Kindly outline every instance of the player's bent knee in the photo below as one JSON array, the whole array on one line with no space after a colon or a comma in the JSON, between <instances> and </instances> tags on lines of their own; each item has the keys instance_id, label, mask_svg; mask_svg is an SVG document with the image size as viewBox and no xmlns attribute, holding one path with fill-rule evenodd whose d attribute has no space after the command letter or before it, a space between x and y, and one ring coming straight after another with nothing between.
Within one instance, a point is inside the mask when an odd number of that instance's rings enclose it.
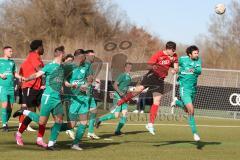
<instances>
[{"instance_id":1,"label":"player's bent knee","mask_svg":"<svg viewBox=\"0 0 240 160\"><path fill-rule=\"evenodd\" d=\"M68 123L68 127L70 128L74 128L76 126L76 122L74 121L70 121L72 122Z\"/></svg>"},{"instance_id":2,"label":"player's bent knee","mask_svg":"<svg viewBox=\"0 0 240 160\"><path fill-rule=\"evenodd\" d=\"M63 117L55 117L54 120L56 123L62 123L63 121Z\"/></svg>"},{"instance_id":3,"label":"player's bent knee","mask_svg":"<svg viewBox=\"0 0 240 160\"><path fill-rule=\"evenodd\" d=\"M144 86L140 85L138 87L137 85L134 91L137 92L141 92L146 88Z\"/></svg>"},{"instance_id":4,"label":"player's bent knee","mask_svg":"<svg viewBox=\"0 0 240 160\"><path fill-rule=\"evenodd\" d=\"M123 116L126 117L128 113L127 110L123 110L122 113Z\"/></svg>"},{"instance_id":5,"label":"player's bent knee","mask_svg":"<svg viewBox=\"0 0 240 160\"><path fill-rule=\"evenodd\" d=\"M63 120L61 119L57 119L59 118L55 119L55 123L63 123Z\"/></svg>"},{"instance_id":6,"label":"player's bent knee","mask_svg":"<svg viewBox=\"0 0 240 160\"><path fill-rule=\"evenodd\" d=\"M7 102L3 102L2 104L2 108L7 108L8 104Z\"/></svg>"},{"instance_id":7,"label":"player's bent knee","mask_svg":"<svg viewBox=\"0 0 240 160\"><path fill-rule=\"evenodd\" d=\"M80 121L80 124L85 125L87 125L87 120L85 121Z\"/></svg>"},{"instance_id":8,"label":"player's bent knee","mask_svg":"<svg viewBox=\"0 0 240 160\"><path fill-rule=\"evenodd\" d=\"M40 116L39 120L39 124L42 125L46 125L47 123L48 117Z\"/></svg>"},{"instance_id":9,"label":"player's bent knee","mask_svg":"<svg viewBox=\"0 0 240 160\"><path fill-rule=\"evenodd\" d=\"M95 107L94 109L90 109L90 113L92 113L96 114L97 113L97 109Z\"/></svg>"},{"instance_id":10,"label":"player's bent knee","mask_svg":"<svg viewBox=\"0 0 240 160\"><path fill-rule=\"evenodd\" d=\"M114 116L115 114L115 118L118 118L120 114L119 112L115 112Z\"/></svg>"},{"instance_id":11,"label":"player's bent knee","mask_svg":"<svg viewBox=\"0 0 240 160\"><path fill-rule=\"evenodd\" d=\"M192 116L194 116L194 111L192 109L190 112L191 117Z\"/></svg>"}]
</instances>

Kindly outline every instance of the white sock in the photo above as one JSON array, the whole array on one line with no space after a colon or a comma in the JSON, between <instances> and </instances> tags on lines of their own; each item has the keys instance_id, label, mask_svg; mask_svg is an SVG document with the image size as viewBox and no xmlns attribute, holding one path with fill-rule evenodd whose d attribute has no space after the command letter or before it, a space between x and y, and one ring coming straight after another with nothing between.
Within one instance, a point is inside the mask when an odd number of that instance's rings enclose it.
<instances>
[{"instance_id":1,"label":"white sock","mask_svg":"<svg viewBox=\"0 0 240 160\"><path fill-rule=\"evenodd\" d=\"M6 127L7 126L7 122L6 124L3 124L3 127Z\"/></svg>"},{"instance_id":2,"label":"white sock","mask_svg":"<svg viewBox=\"0 0 240 160\"><path fill-rule=\"evenodd\" d=\"M148 123L149 128L150 127L153 127L153 124L152 123Z\"/></svg>"},{"instance_id":3,"label":"white sock","mask_svg":"<svg viewBox=\"0 0 240 160\"><path fill-rule=\"evenodd\" d=\"M42 141L44 139L41 137L37 137L37 141Z\"/></svg>"},{"instance_id":4,"label":"white sock","mask_svg":"<svg viewBox=\"0 0 240 160\"><path fill-rule=\"evenodd\" d=\"M24 110L23 113L23 115L28 116L31 111L27 110Z\"/></svg>"},{"instance_id":5,"label":"white sock","mask_svg":"<svg viewBox=\"0 0 240 160\"><path fill-rule=\"evenodd\" d=\"M50 147L54 145L54 142L53 141L49 141L48 143L48 147Z\"/></svg>"}]
</instances>

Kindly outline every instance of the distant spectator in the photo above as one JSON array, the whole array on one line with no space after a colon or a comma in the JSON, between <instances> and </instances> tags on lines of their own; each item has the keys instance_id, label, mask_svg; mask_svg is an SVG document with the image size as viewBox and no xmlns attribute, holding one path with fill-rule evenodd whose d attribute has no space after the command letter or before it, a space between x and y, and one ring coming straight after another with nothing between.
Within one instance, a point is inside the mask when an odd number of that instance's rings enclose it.
<instances>
[{"instance_id":1,"label":"distant spectator","mask_svg":"<svg viewBox=\"0 0 240 160\"><path fill-rule=\"evenodd\" d=\"M141 93L139 96L139 98L137 104L137 109L132 112L134 113L144 113L146 102L146 93Z\"/></svg>"}]
</instances>

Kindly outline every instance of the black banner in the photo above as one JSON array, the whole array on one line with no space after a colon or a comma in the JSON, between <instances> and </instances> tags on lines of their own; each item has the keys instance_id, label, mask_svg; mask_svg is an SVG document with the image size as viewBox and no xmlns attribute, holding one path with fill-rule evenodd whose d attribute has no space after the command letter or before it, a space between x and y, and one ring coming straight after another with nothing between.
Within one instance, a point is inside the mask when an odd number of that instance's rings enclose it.
<instances>
[{"instance_id":1,"label":"black banner","mask_svg":"<svg viewBox=\"0 0 240 160\"><path fill-rule=\"evenodd\" d=\"M194 107L196 108L203 109L216 110L235 111L240 111L240 90L239 88L223 87L218 87L202 86L198 86L197 89L197 93L195 98ZM177 91L178 99L179 97L179 87L177 87Z\"/></svg>"},{"instance_id":2,"label":"black banner","mask_svg":"<svg viewBox=\"0 0 240 160\"><path fill-rule=\"evenodd\" d=\"M199 86L197 88L197 93L195 98L194 107L200 109L217 110L234 111L238 111L240 112L240 88L222 87L221 87ZM172 88L172 84L168 83L165 83L165 93L162 98L161 102L161 106L170 106L172 93L171 94ZM96 96L95 97L100 101L102 101L104 96L104 91L105 81L101 81L101 93ZM107 101L111 103L112 103L112 100L109 95L110 95L110 91L113 91L113 83L115 82L109 81L108 84L108 94ZM146 105L151 105L152 103L152 93L148 92L146 95L147 98ZM179 86L176 86L176 95L180 100L179 93ZM130 85L134 86L137 84L134 82Z\"/></svg>"}]
</instances>

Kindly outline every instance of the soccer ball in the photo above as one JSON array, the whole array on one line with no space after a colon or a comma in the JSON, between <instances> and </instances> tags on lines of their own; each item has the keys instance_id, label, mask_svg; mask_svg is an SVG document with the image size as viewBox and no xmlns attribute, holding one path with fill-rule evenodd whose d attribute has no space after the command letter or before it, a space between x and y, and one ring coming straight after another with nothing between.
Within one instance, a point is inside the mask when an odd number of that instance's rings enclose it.
<instances>
[{"instance_id":1,"label":"soccer ball","mask_svg":"<svg viewBox=\"0 0 240 160\"><path fill-rule=\"evenodd\" d=\"M215 7L215 12L220 15L225 13L226 9L225 5L223 4L217 4Z\"/></svg>"}]
</instances>

